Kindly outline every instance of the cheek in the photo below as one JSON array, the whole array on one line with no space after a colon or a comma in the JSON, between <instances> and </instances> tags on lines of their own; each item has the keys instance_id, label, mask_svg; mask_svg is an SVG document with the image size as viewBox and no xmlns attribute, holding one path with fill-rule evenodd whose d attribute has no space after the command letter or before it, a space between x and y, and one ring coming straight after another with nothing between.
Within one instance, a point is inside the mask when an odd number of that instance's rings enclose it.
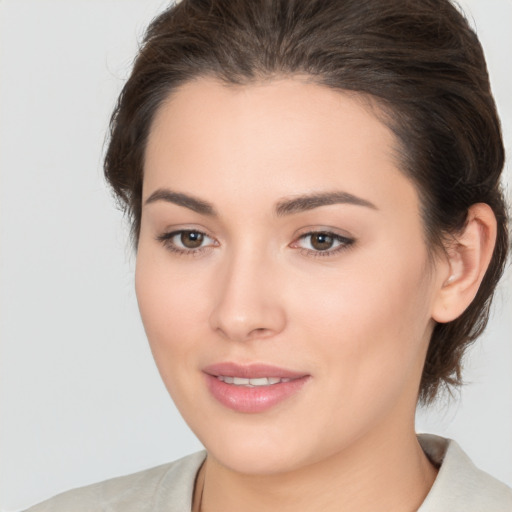
<instances>
[{"instance_id":1,"label":"cheek","mask_svg":"<svg viewBox=\"0 0 512 512\"><path fill-rule=\"evenodd\" d=\"M418 263L422 259L387 258L385 263L366 261L362 254L334 279L310 280L308 301L296 301L293 317L304 319L300 327L307 330L306 339L315 340L315 353L328 367L326 374L338 376L327 385L340 397L340 403L344 401L353 405L359 403L371 404L400 393L419 378L430 333L429 298L429 286Z\"/></svg>"},{"instance_id":2,"label":"cheek","mask_svg":"<svg viewBox=\"0 0 512 512\"><path fill-rule=\"evenodd\" d=\"M176 375L176 369L187 368L192 358L188 355L194 353L198 340L206 338L198 333L206 318L199 312L205 308L201 301L208 294L204 282L194 278L176 268L171 268L164 258L155 257L143 248L138 253L135 277L136 295L141 316L149 343L156 363L166 384L172 381L166 375Z\"/></svg>"}]
</instances>

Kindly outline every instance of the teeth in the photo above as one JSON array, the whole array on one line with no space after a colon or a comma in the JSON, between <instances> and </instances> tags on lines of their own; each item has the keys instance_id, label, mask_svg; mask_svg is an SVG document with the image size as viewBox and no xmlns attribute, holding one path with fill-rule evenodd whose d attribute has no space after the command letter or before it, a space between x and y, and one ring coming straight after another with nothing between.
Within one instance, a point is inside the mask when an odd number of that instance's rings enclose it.
<instances>
[{"instance_id":1,"label":"teeth","mask_svg":"<svg viewBox=\"0 0 512 512\"><path fill-rule=\"evenodd\" d=\"M224 376L218 376L217 378L222 381L228 384L232 384L240 386L253 387L273 385L279 383L284 382L288 382L292 379L288 378L278 378L274 377L266 378L267 377L259 378L251 378L253 379L236 377Z\"/></svg>"},{"instance_id":2,"label":"teeth","mask_svg":"<svg viewBox=\"0 0 512 512\"><path fill-rule=\"evenodd\" d=\"M250 379L249 382L251 385L256 386L262 386L269 385L269 379L267 378L256 378L254 379Z\"/></svg>"}]
</instances>

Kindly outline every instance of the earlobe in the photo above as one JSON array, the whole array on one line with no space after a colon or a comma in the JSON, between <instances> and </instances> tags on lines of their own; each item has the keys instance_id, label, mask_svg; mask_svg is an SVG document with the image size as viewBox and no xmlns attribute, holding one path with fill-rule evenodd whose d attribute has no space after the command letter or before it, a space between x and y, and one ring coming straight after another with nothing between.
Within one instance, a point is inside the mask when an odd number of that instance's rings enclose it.
<instances>
[{"instance_id":1,"label":"earlobe","mask_svg":"<svg viewBox=\"0 0 512 512\"><path fill-rule=\"evenodd\" d=\"M478 203L469 207L466 225L461 233L455 235L453 243L446 250L448 266L444 276L440 276L440 285L437 291L433 307L432 317L436 322L445 323L454 320L461 315L474 299L491 260L496 240L496 219L494 213L488 204Z\"/></svg>"}]
</instances>

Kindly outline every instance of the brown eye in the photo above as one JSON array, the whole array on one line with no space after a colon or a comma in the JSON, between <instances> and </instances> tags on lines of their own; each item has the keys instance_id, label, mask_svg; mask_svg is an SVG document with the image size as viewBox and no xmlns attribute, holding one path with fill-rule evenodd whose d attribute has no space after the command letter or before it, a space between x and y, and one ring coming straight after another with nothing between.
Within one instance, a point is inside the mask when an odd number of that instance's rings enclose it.
<instances>
[{"instance_id":1,"label":"brown eye","mask_svg":"<svg viewBox=\"0 0 512 512\"><path fill-rule=\"evenodd\" d=\"M354 244L355 239L346 237L332 232L320 231L313 231L303 234L299 239L299 248L302 253L308 256L322 256L327 257L336 255Z\"/></svg>"},{"instance_id":2,"label":"brown eye","mask_svg":"<svg viewBox=\"0 0 512 512\"><path fill-rule=\"evenodd\" d=\"M194 230L177 230L168 233L164 233L156 237L157 240L162 243L165 248L171 252L183 255L192 255L196 256L213 248L216 244L215 240L214 240L206 234L200 231Z\"/></svg>"},{"instance_id":3,"label":"brown eye","mask_svg":"<svg viewBox=\"0 0 512 512\"><path fill-rule=\"evenodd\" d=\"M204 235L202 233L195 231L183 231L180 236L180 240L184 247L188 249L194 249L200 247L204 239Z\"/></svg>"},{"instance_id":4,"label":"brown eye","mask_svg":"<svg viewBox=\"0 0 512 512\"><path fill-rule=\"evenodd\" d=\"M327 250L331 248L334 242L334 238L327 233L323 233L319 232L319 233L310 234L311 238L311 246L315 249L320 251Z\"/></svg>"}]
</instances>

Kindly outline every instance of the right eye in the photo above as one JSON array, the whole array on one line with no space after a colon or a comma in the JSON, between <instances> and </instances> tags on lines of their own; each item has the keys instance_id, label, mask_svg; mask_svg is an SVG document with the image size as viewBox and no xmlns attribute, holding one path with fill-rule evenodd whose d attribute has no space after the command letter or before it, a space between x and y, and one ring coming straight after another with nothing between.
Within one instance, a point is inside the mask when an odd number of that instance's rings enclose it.
<instances>
[{"instance_id":1,"label":"right eye","mask_svg":"<svg viewBox=\"0 0 512 512\"><path fill-rule=\"evenodd\" d=\"M164 247L172 252L184 255L196 255L205 251L211 248L213 244L202 245L203 243L209 240L213 242L215 241L203 232L196 230L178 230L161 234L157 238L164 246Z\"/></svg>"}]
</instances>

